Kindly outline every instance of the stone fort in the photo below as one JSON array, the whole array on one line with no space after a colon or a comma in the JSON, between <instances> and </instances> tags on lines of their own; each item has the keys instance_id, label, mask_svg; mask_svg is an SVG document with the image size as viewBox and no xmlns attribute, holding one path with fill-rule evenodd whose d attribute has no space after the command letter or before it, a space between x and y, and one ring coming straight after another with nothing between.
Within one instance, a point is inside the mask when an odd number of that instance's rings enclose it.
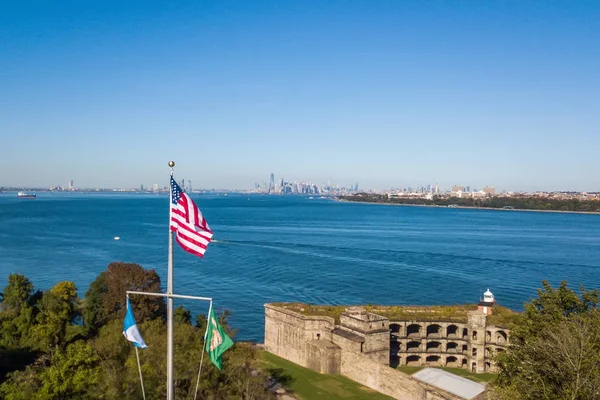
<instances>
[{"instance_id":1,"label":"stone fort","mask_svg":"<svg viewBox=\"0 0 600 400\"><path fill-rule=\"evenodd\" d=\"M451 318L435 317L420 318L428 307L402 307L402 318L388 313L383 306L377 308L382 312L369 312L365 307L347 307L333 317L330 310L334 307L305 305L296 303L265 304L265 350L288 360L321 373L340 374L371 388L397 399L412 399L453 400L469 398L480 400L485 398L485 392L475 397L462 397L438 387L422 382L394 368L398 366L442 366L463 368L475 373L497 371L493 355L504 350L509 340L509 329L488 323L496 304L493 295L488 289L477 307Z\"/></svg>"}]
</instances>

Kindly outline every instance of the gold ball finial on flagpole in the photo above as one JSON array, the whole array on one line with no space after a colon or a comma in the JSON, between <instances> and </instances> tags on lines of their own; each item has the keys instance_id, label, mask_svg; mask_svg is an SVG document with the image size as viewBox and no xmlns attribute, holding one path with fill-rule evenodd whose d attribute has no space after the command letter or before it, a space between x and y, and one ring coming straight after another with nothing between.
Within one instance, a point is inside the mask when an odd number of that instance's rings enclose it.
<instances>
[{"instance_id":1,"label":"gold ball finial on flagpole","mask_svg":"<svg viewBox=\"0 0 600 400\"><path fill-rule=\"evenodd\" d=\"M169 164L169 167L173 168L175 164L174 161L169 161L168 166Z\"/></svg>"}]
</instances>

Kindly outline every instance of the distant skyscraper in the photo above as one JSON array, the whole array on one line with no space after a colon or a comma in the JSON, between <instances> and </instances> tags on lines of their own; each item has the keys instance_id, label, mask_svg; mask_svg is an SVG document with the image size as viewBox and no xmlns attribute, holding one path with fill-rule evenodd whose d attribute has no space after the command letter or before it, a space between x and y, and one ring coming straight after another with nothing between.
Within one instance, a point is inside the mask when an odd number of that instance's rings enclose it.
<instances>
[{"instance_id":1,"label":"distant skyscraper","mask_svg":"<svg viewBox=\"0 0 600 400\"><path fill-rule=\"evenodd\" d=\"M192 185L191 180L188 180L188 187L190 194L192 191Z\"/></svg>"},{"instance_id":2,"label":"distant skyscraper","mask_svg":"<svg viewBox=\"0 0 600 400\"><path fill-rule=\"evenodd\" d=\"M144 186L142 183L140 186L140 191L144 192L142 191L144 191Z\"/></svg>"},{"instance_id":3,"label":"distant skyscraper","mask_svg":"<svg viewBox=\"0 0 600 400\"><path fill-rule=\"evenodd\" d=\"M68 188L69 190L73 190L74 186L74 182L73 180L69 180Z\"/></svg>"},{"instance_id":4,"label":"distant skyscraper","mask_svg":"<svg viewBox=\"0 0 600 400\"><path fill-rule=\"evenodd\" d=\"M274 191L275 187L275 178L273 173L271 173L270 176L270 178L268 192L271 193Z\"/></svg>"},{"instance_id":5,"label":"distant skyscraper","mask_svg":"<svg viewBox=\"0 0 600 400\"><path fill-rule=\"evenodd\" d=\"M182 178L181 184L181 188L185 191L185 179Z\"/></svg>"},{"instance_id":6,"label":"distant skyscraper","mask_svg":"<svg viewBox=\"0 0 600 400\"><path fill-rule=\"evenodd\" d=\"M154 191L158 191L159 189L159 185L160 184L157 183L153 184L153 189Z\"/></svg>"}]
</instances>

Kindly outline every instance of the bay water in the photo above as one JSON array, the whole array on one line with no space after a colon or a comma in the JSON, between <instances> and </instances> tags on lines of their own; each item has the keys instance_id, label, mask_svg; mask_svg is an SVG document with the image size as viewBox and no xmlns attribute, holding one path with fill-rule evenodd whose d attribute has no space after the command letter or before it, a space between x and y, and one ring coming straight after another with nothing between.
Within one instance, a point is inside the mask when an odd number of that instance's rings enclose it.
<instances>
[{"instance_id":1,"label":"bay water","mask_svg":"<svg viewBox=\"0 0 600 400\"><path fill-rule=\"evenodd\" d=\"M237 331L237 340L263 341L264 317L263 303L295 301L319 304L389 304L426 305L475 303L488 287L500 304L518 310L533 296L545 278L555 285L566 279L574 289L582 284L590 288L600 288L600 215L594 215L357 204L297 196L237 195L194 195L195 199L215 234L215 242L211 243L203 259L187 254L175 244L175 291L180 294L214 297L216 311L231 310L230 322ZM14 193L0 194L0 285L5 286L9 272L25 273L39 289L47 289L62 280L74 280L82 297L92 281L113 261L133 262L156 270L166 287L168 234L168 196L142 194L40 193L35 200L18 199ZM198 314L207 312L208 304L191 301L175 301Z\"/></svg>"}]
</instances>

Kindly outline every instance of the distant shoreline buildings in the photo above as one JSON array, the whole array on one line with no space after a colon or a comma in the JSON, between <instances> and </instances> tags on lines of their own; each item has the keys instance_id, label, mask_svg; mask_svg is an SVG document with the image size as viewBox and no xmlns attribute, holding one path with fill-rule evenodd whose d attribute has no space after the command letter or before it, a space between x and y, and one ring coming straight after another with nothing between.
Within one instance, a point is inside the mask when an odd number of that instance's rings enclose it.
<instances>
[{"instance_id":1,"label":"distant shoreline buildings","mask_svg":"<svg viewBox=\"0 0 600 400\"><path fill-rule=\"evenodd\" d=\"M480 189L467 185L456 184L451 186L449 190L442 188L438 183L415 187L410 186L402 188L393 187L387 190L360 189L358 183L354 183L347 186L332 184L330 180L326 183L317 184L304 180L287 181L283 178L277 179L275 173L270 173L268 181L255 182L252 189L207 188L201 189L193 189L191 180L181 179L180 185L187 193L232 193L282 195L303 195L342 196L362 193L369 194L383 195L391 199L431 200L437 198L481 199L493 197L524 197L547 198L565 200L600 200L600 192L586 191L582 192L572 191L497 191L494 186L486 186ZM43 192L66 192L109 193L121 192L130 193L149 193L162 194L170 192L168 186L156 183L146 185L141 183L138 187L124 188L76 188L73 180L69 180L66 186L54 185L45 188L24 186L10 187L0 187L0 192L24 191Z\"/></svg>"}]
</instances>

